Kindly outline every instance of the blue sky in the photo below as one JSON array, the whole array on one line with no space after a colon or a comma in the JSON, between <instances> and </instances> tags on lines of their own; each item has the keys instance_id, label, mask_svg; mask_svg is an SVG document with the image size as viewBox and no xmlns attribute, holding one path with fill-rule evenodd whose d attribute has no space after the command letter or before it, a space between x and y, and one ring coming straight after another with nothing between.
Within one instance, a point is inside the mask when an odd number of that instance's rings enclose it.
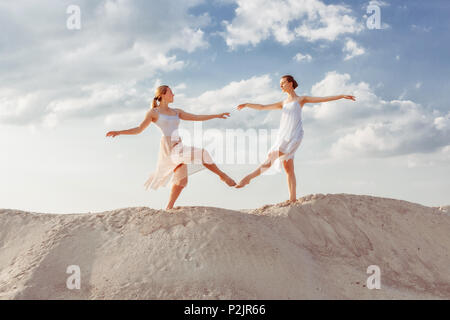
<instances>
[{"instance_id":1,"label":"blue sky","mask_svg":"<svg viewBox=\"0 0 450 320\"><path fill-rule=\"evenodd\" d=\"M311 193L345 193L366 194L406 200L432 206L449 205L450 170L450 88L449 1L392 1L244 0L134 1L129 0L77 1L0 1L0 147L0 207L59 213L101 211L133 206L165 207L170 190L145 191L142 185L156 165L160 133L154 125L138 136L119 136L113 140L104 138L107 131L127 129L137 126L142 121L156 85L169 84L175 92L175 106L193 113L208 114L230 111L232 116L226 120L212 120L204 123L204 128L277 129L279 118L278 112L235 111L235 106L242 102L271 103L285 99L279 88L279 76L291 73L300 84L296 94L320 96L343 94L356 94L357 102L342 101L308 105L303 110L305 137L295 159L299 197ZM218 206L229 208L250 208L286 200L288 196L284 173L260 177L240 191L227 188L209 172L203 171L191 177L177 204ZM66 25L68 5L78 5L81 11L81 30L69 30ZM237 180L254 168L251 164L224 164L222 168ZM368 5L379 6L381 14L381 29L367 29ZM185 123L185 127L192 130L192 124Z\"/></svg>"}]
</instances>

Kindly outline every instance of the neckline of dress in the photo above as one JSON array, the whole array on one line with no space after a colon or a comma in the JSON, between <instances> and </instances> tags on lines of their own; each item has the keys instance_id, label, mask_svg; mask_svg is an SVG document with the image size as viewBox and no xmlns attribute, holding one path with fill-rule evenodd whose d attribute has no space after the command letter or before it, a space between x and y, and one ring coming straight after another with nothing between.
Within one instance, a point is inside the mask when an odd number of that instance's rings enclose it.
<instances>
[{"instance_id":1,"label":"neckline of dress","mask_svg":"<svg viewBox=\"0 0 450 320\"><path fill-rule=\"evenodd\" d=\"M297 103L299 102L296 100L291 101L286 103L284 103L284 105L287 104L294 102L298 102Z\"/></svg>"},{"instance_id":2,"label":"neckline of dress","mask_svg":"<svg viewBox=\"0 0 450 320\"><path fill-rule=\"evenodd\" d=\"M169 117L178 117L178 112L174 111L177 113L174 115L167 115L160 112L161 111L157 109L159 115L161 115Z\"/></svg>"}]
</instances>

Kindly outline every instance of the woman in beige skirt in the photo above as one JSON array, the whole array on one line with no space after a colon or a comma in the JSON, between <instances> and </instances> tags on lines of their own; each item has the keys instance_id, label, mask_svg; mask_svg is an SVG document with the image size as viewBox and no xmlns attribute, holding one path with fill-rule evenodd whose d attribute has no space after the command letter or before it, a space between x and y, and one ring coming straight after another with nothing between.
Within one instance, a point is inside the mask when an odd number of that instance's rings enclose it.
<instances>
[{"instance_id":1,"label":"woman in beige skirt","mask_svg":"<svg viewBox=\"0 0 450 320\"><path fill-rule=\"evenodd\" d=\"M183 144L178 134L178 127L180 120L197 121L204 121L217 118L226 119L231 114L225 113L210 115L196 115L188 113L180 109L169 108L169 103L173 102L174 95L169 87L164 85L157 88L152 104L152 108L148 111L144 120L138 127L126 130L108 132L106 136L112 136L113 138L118 135L125 134L132 135L139 134L153 122L160 128L162 135L157 165L156 169L150 176L144 185L147 188L156 189L162 186L166 186L172 177L172 188L167 209L171 209L182 190L187 184L188 176L205 168L209 169L220 177L227 185L231 187L236 185L235 181L217 167L208 152L204 149L191 146L187 146Z\"/></svg>"}]
</instances>

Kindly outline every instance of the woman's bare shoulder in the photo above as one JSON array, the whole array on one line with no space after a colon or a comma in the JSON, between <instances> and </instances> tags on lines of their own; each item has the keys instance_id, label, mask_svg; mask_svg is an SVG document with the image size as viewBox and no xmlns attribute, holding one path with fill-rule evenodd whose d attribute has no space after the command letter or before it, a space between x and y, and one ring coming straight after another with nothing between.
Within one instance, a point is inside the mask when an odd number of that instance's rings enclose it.
<instances>
[{"instance_id":1,"label":"woman's bare shoulder","mask_svg":"<svg viewBox=\"0 0 450 320\"><path fill-rule=\"evenodd\" d=\"M298 103L299 103L302 108L305 103L305 100L306 96L298 96L296 99Z\"/></svg>"},{"instance_id":2,"label":"woman's bare shoulder","mask_svg":"<svg viewBox=\"0 0 450 320\"><path fill-rule=\"evenodd\" d=\"M151 107L147 112L147 115L151 117L152 121L156 121L158 118L158 111L156 107L155 108Z\"/></svg>"}]
</instances>

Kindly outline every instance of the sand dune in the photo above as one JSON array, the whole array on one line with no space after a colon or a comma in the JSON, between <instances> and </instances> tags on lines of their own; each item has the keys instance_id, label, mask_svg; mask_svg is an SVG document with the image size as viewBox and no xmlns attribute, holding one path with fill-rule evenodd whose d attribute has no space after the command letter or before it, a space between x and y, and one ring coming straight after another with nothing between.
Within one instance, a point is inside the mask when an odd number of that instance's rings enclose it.
<instances>
[{"instance_id":1,"label":"sand dune","mask_svg":"<svg viewBox=\"0 0 450 320\"><path fill-rule=\"evenodd\" d=\"M450 299L450 207L428 207L404 201L370 196L344 194L307 195L289 206L268 205L258 209L237 211L210 207L188 207L167 211L142 207L122 209L100 213L63 215L30 213L16 210L0 210L0 299ZM366 287L367 269L371 265L379 266L381 273L381 288L371 290ZM69 265L78 265L81 272L80 289L67 289L66 281L71 275L65 272Z\"/></svg>"}]
</instances>

